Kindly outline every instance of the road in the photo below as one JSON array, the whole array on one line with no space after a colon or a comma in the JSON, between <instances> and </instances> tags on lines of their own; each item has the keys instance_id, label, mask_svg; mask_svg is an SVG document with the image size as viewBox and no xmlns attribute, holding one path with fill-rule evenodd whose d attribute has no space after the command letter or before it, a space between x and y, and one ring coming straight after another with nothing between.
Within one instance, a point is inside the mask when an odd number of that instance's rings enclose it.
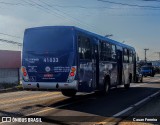
<instances>
[{"instance_id":1,"label":"road","mask_svg":"<svg viewBox=\"0 0 160 125\"><path fill-rule=\"evenodd\" d=\"M140 109L144 105L147 100L152 100L152 96L153 97L159 94L160 90L160 75L156 75L155 77L150 77L144 78L144 83L132 83L130 89L126 90L122 87L116 88L111 90L107 96L97 95L93 93L88 94L80 93L74 98L65 97L59 92L34 91L23 91L4 93L0 93L0 116L16 117L23 118L27 116L30 117L37 117L42 118L42 124L48 125L53 124L62 124L66 125L71 124L82 124L86 125L90 124L94 125L107 124L114 124L124 118L136 111ZM3 123L0 124L22 124L22 123ZM24 125L29 123L23 123ZM39 124L41 123L36 123Z\"/></svg>"}]
</instances>

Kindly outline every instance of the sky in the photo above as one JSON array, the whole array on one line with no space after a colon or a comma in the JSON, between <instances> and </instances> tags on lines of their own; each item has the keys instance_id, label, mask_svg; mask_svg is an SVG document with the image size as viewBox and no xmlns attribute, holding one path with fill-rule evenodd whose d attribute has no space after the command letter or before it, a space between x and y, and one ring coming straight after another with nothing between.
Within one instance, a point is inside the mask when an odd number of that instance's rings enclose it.
<instances>
[{"instance_id":1,"label":"sky","mask_svg":"<svg viewBox=\"0 0 160 125\"><path fill-rule=\"evenodd\" d=\"M147 52L147 60L157 60L160 58L156 52L160 52L160 0L131 0L133 1L125 0L0 0L0 39L3 39L22 43L23 41L24 29L32 27L47 26L64 25L75 26L98 34L104 36L108 34L114 34L110 38L120 42L122 42L135 48L140 59L144 59L144 48L150 48ZM16 45L12 44L5 43L0 41L0 49L11 50L20 50L23 48Z\"/></svg>"}]
</instances>

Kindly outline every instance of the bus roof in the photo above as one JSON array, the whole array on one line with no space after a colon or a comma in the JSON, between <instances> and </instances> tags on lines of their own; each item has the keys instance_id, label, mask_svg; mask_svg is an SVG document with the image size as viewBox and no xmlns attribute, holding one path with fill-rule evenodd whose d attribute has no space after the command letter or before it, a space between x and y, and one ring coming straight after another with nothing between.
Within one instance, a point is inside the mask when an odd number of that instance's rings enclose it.
<instances>
[{"instance_id":1,"label":"bus roof","mask_svg":"<svg viewBox=\"0 0 160 125\"><path fill-rule=\"evenodd\" d=\"M97 34L95 33L93 33L89 31L83 29L73 26L45 26L41 27L35 27L26 29L26 31L29 30L34 30L38 29L36 30L40 29L44 28L42 29L52 28L56 28L54 27L61 28L68 28L66 29L71 28L72 28L76 30L77 31L82 32L95 37L102 40L109 42L109 43L117 45L121 47L131 49L135 51L136 50L132 47L128 45L122 43L108 38Z\"/></svg>"},{"instance_id":2,"label":"bus roof","mask_svg":"<svg viewBox=\"0 0 160 125\"><path fill-rule=\"evenodd\" d=\"M108 38L94 33L88 31L75 27L74 27L76 30L86 33L90 35L92 35L100 39L111 43L122 47L130 49L135 50L134 48L128 45L122 43Z\"/></svg>"}]
</instances>

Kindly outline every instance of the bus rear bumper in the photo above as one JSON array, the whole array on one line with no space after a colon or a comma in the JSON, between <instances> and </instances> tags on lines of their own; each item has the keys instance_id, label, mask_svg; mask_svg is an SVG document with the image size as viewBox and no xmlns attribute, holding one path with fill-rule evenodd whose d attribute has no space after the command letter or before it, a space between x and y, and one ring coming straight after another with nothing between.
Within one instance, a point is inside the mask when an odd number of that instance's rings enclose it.
<instances>
[{"instance_id":1,"label":"bus rear bumper","mask_svg":"<svg viewBox=\"0 0 160 125\"><path fill-rule=\"evenodd\" d=\"M73 80L75 81L69 83L65 82L63 83L59 82L61 83L55 82L27 82L23 81L22 83L23 87L23 89L41 89L46 90L44 89L49 90L53 90L51 89L56 90L67 89L71 89L78 90L78 81L77 80Z\"/></svg>"}]
</instances>

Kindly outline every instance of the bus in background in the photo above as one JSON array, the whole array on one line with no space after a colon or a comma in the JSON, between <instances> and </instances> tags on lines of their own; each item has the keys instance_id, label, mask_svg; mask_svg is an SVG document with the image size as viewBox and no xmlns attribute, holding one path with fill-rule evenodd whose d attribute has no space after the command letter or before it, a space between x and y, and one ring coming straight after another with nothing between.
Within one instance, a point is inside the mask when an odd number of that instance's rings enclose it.
<instances>
[{"instance_id":1,"label":"bus in background","mask_svg":"<svg viewBox=\"0 0 160 125\"><path fill-rule=\"evenodd\" d=\"M140 70L141 74L145 77L149 76L154 77L155 73L154 68L150 65L146 65L142 66Z\"/></svg>"},{"instance_id":2,"label":"bus in background","mask_svg":"<svg viewBox=\"0 0 160 125\"><path fill-rule=\"evenodd\" d=\"M24 37L23 49L22 62L23 86L24 89L53 89L60 90L64 96L74 96L78 92L86 92L101 91L106 94L109 90L109 88L114 87L119 85L123 85L127 90L130 86L130 83L135 80L136 74L136 53L134 48L116 41L101 36L87 31L73 26L47 26L43 27L31 28L25 30Z\"/></svg>"}]
</instances>

